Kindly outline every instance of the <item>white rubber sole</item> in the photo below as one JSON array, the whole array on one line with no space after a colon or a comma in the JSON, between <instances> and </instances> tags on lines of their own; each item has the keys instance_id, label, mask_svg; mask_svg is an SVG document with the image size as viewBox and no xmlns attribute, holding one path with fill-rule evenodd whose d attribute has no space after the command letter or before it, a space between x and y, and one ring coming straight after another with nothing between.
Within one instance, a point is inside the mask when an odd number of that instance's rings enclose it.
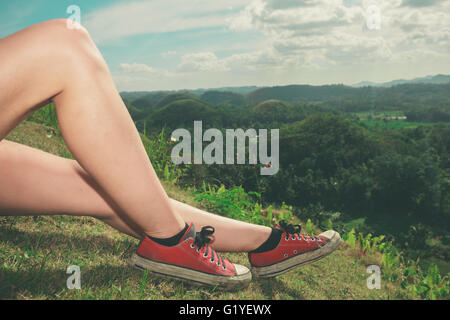
<instances>
[{"instance_id":1,"label":"white rubber sole","mask_svg":"<svg viewBox=\"0 0 450 320\"><path fill-rule=\"evenodd\" d=\"M184 281L201 286L216 287L221 287L229 289L238 288L243 288L249 285L252 279L252 274L247 267L240 265L234 264L238 275L234 276L223 276L206 273L174 265L153 261L142 257L136 254L133 254L130 260L130 264L139 269L144 270L148 270L158 276Z\"/></svg>"},{"instance_id":2,"label":"white rubber sole","mask_svg":"<svg viewBox=\"0 0 450 320\"><path fill-rule=\"evenodd\" d=\"M341 238L338 232L331 230L320 234L325 236L330 239L324 246L313 251L307 252L293 257L275 264L268 266L262 267L258 267L252 266L252 272L255 277L266 278L271 278L286 272L294 268L315 262L325 257L334 251L339 245Z\"/></svg>"}]
</instances>

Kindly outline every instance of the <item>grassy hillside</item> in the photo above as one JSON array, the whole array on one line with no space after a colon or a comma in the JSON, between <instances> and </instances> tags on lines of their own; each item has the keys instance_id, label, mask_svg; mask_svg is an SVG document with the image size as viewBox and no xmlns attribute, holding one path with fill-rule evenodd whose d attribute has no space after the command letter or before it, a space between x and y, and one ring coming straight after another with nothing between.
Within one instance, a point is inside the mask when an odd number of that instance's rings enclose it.
<instances>
[{"instance_id":1,"label":"grassy hillside","mask_svg":"<svg viewBox=\"0 0 450 320\"><path fill-rule=\"evenodd\" d=\"M412 108L434 107L447 109L450 101L450 83L440 84L410 83L408 84L401 84L391 87L363 87L357 88L341 85L324 85L320 86L302 85L293 85L262 88L253 91L246 95L246 103L254 105L266 100L276 99L292 103L295 102L304 102L319 103L332 108L346 112L364 111L405 110Z\"/></svg>"},{"instance_id":2,"label":"grassy hillside","mask_svg":"<svg viewBox=\"0 0 450 320\"><path fill-rule=\"evenodd\" d=\"M240 106L245 104L244 96L241 94L236 93L232 92L216 91L212 90L206 92L202 94L201 99L209 103L214 105L223 104L228 104L233 105Z\"/></svg>"},{"instance_id":3,"label":"grassy hillside","mask_svg":"<svg viewBox=\"0 0 450 320\"><path fill-rule=\"evenodd\" d=\"M170 102L147 117L147 128L158 131L160 131L162 127L173 129L182 128L189 128L193 127L194 121L200 120L211 126L218 125L226 118L221 112L213 109L204 101L193 99L180 99L182 100L175 99L174 101Z\"/></svg>"},{"instance_id":4,"label":"grassy hillside","mask_svg":"<svg viewBox=\"0 0 450 320\"><path fill-rule=\"evenodd\" d=\"M380 290L367 289L366 282L369 276L366 272L367 265L375 264L381 266L387 261L379 251L362 251L358 244L353 246L344 240L337 251L330 256L314 264L298 268L276 278L268 280L255 279L245 290L227 291L220 289L195 288L179 281L160 279L131 267L127 263L128 259L137 247L138 241L120 233L103 223L92 218L86 217L52 216L38 217L0 217L0 299L209 299L412 299L416 296L411 291L402 287L401 282L408 280L403 277L395 279L383 277ZM57 132L42 125L30 122L24 122L9 135L8 139L63 156L70 157L62 139ZM167 182L163 182L165 189L171 197L198 207L188 189L183 189ZM81 290L66 289L67 276L66 271L70 265L78 265L81 270ZM249 266L246 253L227 253L223 255L234 262ZM315 232L321 231L314 227Z\"/></svg>"},{"instance_id":5,"label":"grassy hillside","mask_svg":"<svg viewBox=\"0 0 450 320\"><path fill-rule=\"evenodd\" d=\"M359 95L362 90L342 85L326 85L322 86L302 85L290 85L286 86L280 86L261 88L249 93L246 97L248 103L252 104L256 104L266 100L276 99L291 102L314 101L324 101L346 97L352 97L356 95Z\"/></svg>"},{"instance_id":6,"label":"grassy hillside","mask_svg":"<svg viewBox=\"0 0 450 320\"><path fill-rule=\"evenodd\" d=\"M251 109L252 115L257 119L261 121L286 121L290 112L291 112L292 108L284 102L279 100L268 100L260 103L255 106Z\"/></svg>"}]
</instances>

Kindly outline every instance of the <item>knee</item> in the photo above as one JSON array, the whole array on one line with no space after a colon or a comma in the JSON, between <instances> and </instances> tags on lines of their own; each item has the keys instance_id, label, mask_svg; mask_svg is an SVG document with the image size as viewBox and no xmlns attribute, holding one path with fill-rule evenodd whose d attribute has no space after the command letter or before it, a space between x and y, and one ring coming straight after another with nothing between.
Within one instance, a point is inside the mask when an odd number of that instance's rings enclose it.
<instances>
[{"instance_id":1,"label":"knee","mask_svg":"<svg viewBox=\"0 0 450 320\"><path fill-rule=\"evenodd\" d=\"M80 24L76 24L72 21L67 19L56 19L54 20L46 21L40 26L43 30L51 44L53 44L56 51L57 52L63 55L67 63L73 62L78 65L80 64L84 64L83 68L87 65L93 68L100 69L106 68L106 64L102 56L91 37L87 29Z\"/></svg>"},{"instance_id":2,"label":"knee","mask_svg":"<svg viewBox=\"0 0 450 320\"><path fill-rule=\"evenodd\" d=\"M4 175L8 172L7 168L11 168L11 164L14 163L14 152L13 146L14 148L14 143L4 139L0 141L0 176L4 177L5 179Z\"/></svg>"},{"instance_id":3,"label":"knee","mask_svg":"<svg viewBox=\"0 0 450 320\"><path fill-rule=\"evenodd\" d=\"M53 35L56 33L60 33L67 37L71 35L76 36L89 37L89 34L86 28L85 29L82 25L68 19L52 19L54 20L49 20L36 25L44 29L48 29L48 31L54 32Z\"/></svg>"}]
</instances>

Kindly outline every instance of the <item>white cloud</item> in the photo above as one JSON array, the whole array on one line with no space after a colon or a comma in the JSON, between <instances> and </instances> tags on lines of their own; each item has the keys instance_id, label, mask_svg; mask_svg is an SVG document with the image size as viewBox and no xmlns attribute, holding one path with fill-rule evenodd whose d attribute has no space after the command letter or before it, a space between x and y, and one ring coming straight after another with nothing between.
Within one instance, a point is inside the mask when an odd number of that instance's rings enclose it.
<instances>
[{"instance_id":1,"label":"white cloud","mask_svg":"<svg viewBox=\"0 0 450 320\"><path fill-rule=\"evenodd\" d=\"M242 7L247 2L240 0L224 0L218 1L196 0L185 1L183 0L155 0L151 1L138 1L114 4L112 6L95 11L83 18L83 24L90 32L94 39L98 42L102 42L110 40L116 40L126 36L142 34L179 31L200 28L226 26L226 17L232 13L230 8L237 7Z\"/></svg>"},{"instance_id":2,"label":"white cloud","mask_svg":"<svg viewBox=\"0 0 450 320\"><path fill-rule=\"evenodd\" d=\"M369 61L398 61L407 50L410 58L417 51L417 61L427 52L428 56L432 51L449 54L450 26L450 1L430 1L419 10L403 5L402 0L365 0L357 3L340 0L318 0L300 1L290 0L282 3L274 0L255 0L236 15L228 19L229 27L233 31L258 30L266 36L266 47L271 48L278 61L287 66L296 66L300 68L315 68L319 65L356 64L363 64ZM366 23L374 5L380 14L381 28L375 31L369 30ZM409 1L414 2L417 6L419 1Z\"/></svg>"},{"instance_id":3,"label":"white cloud","mask_svg":"<svg viewBox=\"0 0 450 320\"><path fill-rule=\"evenodd\" d=\"M211 52L200 52L196 53L185 54L181 58L181 62L178 67L179 72L195 72L199 71L204 72L223 72L229 70L227 66L225 61L217 58L215 54Z\"/></svg>"},{"instance_id":4,"label":"white cloud","mask_svg":"<svg viewBox=\"0 0 450 320\"><path fill-rule=\"evenodd\" d=\"M176 69L170 72L159 71L159 84L164 83L161 79L172 77L167 83L180 87L187 82L192 85L194 78L199 87L226 85L242 83L260 85L262 80L282 82L303 82L312 83L321 79L335 79L339 82L354 83L362 80L387 81L394 78L422 76L426 73L450 72L450 1L428 1L427 6L419 6L419 1L387 0L287 0L219 1L208 2L197 0L188 4L180 0L156 0L152 2L132 3L121 7L128 14L134 12L136 22L120 17L117 28L123 28L115 36L110 29L101 35L104 39L138 33L189 29L202 27L227 26L230 33L259 34L261 40L235 50L230 50L236 43L220 48L215 42L205 46L197 52L186 53L180 49L176 53L167 52L162 54L163 58L179 59ZM367 9L372 5L376 5L380 12L381 24L379 30L369 30L367 20L373 12ZM122 69L147 71L148 80L154 68L131 64ZM97 24L100 31L103 21L114 21L112 10L107 18L103 14ZM147 14L151 8L154 13L154 20L142 18L142 14ZM384 78L370 78L372 74ZM231 11L229 7L238 8L238 11ZM374 70L369 75L363 70ZM223 79L230 81L223 84ZM130 22L127 28L122 27Z\"/></svg>"},{"instance_id":5,"label":"white cloud","mask_svg":"<svg viewBox=\"0 0 450 320\"><path fill-rule=\"evenodd\" d=\"M127 73L157 73L159 72L155 69L145 64L135 63L130 63L132 64L126 63L121 63L119 66L119 70L124 72Z\"/></svg>"},{"instance_id":6,"label":"white cloud","mask_svg":"<svg viewBox=\"0 0 450 320\"><path fill-rule=\"evenodd\" d=\"M257 0L252 2L243 10L237 15L230 17L226 20L228 24L230 29L233 30L241 31L253 29L255 23L257 19L263 15L266 9L266 3L262 0Z\"/></svg>"}]
</instances>

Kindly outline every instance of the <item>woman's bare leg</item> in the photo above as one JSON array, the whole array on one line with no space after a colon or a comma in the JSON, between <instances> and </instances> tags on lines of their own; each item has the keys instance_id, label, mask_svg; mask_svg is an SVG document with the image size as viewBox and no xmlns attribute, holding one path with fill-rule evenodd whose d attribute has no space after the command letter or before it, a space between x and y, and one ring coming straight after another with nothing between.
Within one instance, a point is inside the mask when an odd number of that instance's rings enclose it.
<instances>
[{"instance_id":1,"label":"woman's bare leg","mask_svg":"<svg viewBox=\"0 0 450 320\"><path fill-rule=\"evenodd\" d=\"M76 161L63 158L19 144L3 140L0 144L0 206L0 215L4 214L13 215L62 214L90 216L97 218L109 224L120 231L134 237L139 238L142 232L136 225L131 225L122 219L124 215L118 213L119 209L108 197L89 175ZM215 227L214 240L211 244L216 251L233 251L246 252L256 249L267 239L271 232L270 228L247 223L234 220L206 212L173 199L170 199L173 210L179 213L185 222L193 222L197 230L206 225L211 225Z\"/></svg>"},{"instance_id":2,"label":"woman's bare leg","mask_svg":"<svg viewBox=\"0 0 450 320\"><path fill-rule=\"evenodd\" d=\"M55 103L62 134L69 149L78 162L115 204L119 208L124 220L142 230L142 234L163 238L172 236L180 231L185 224L180 214L175 211L156 174L149 160L134 124L114 85L106 63L85 29L68 29L66 20L54 20L32 26L0 40L0 140L32 111L33 107L52 98ZM23 200L20 194L10 194L18 202Z\"/></svg>"},{"instance_id":3,"label":"woman's bare leg","mask_svg":"<svg viewBox=\"0 0 450 320\"><path fill-rule=\"evenodd\" d=\"M193 221L197 229L207 225L211 225L215 227L214 240L211 244L214 249L218 251L231 252L248 252L254 250L267 240L271 233L271 228L259 225L252 224L227 218L219 215L213 214L173 199L171 199L173 206L183 217L187 221Z\"/></svg>"},{"instance_id":4,"label":"woman's bare leg","mask_svg":"<svg viewBox=\"0 0 450 320\"><path fill-rule=\"evenodd\" d=\"M142 231L136 225L132 225L130 221L125 222L116 212L120 210L108 197L97 184L79 165L76 161L63 158L20 144L4 140L0 142L0 215L48 215L65 214L77 216L92 216L105 222L122 232L137 238L141 237Z\"/></svg>"}]
</instances>

